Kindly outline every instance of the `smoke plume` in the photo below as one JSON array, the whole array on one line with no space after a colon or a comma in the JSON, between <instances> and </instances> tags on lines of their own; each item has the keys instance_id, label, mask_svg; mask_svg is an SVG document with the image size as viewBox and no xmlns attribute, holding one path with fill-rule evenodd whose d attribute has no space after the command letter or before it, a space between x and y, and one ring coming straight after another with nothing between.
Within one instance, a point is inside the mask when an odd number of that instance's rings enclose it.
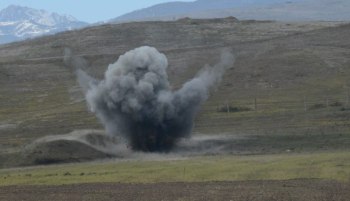
<instances>
[{"instance_id":1,"label":"smoke plume","mask_svg":"<svg viewBox=\"0 0 350 201\"><path fill-rule=\"evenodd\" d=\"M208 99L209 90L216 87L220 82L223 75L227 69L233 66L234 58L229 50L224 50L221 55L221 59L219 63L213 67L208 66L201 70L196 77L184 84L182 88L172 92L166 71L168 64L166 56L154 48L145 46L128 52L121 56L116 63L110 64L104 76L104 80L97 80L92 78L79 68L76 68L79 83L84 90L88 106L91 112L95 113L104 125L108 134L113 136L118 135L127 140L128 140L133 150L149 152L167 152L171 150L179 139L190 137L194 126L194 119L195 115L202 103ZM82 65L79 59L65 56L65 61L71 65L76 66Z\"/></svg>"}]
</instances>

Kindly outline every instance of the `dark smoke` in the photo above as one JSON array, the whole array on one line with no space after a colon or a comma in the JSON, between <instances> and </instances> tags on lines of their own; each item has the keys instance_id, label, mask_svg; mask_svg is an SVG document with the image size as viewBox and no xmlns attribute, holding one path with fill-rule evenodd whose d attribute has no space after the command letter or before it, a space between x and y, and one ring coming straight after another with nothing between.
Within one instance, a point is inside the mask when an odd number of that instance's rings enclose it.
<instances>
[{"instance_id":1,"label":"dark smoke","mask_svg":"<svg viewBox=\"0 0 350 201\"><path fill-rule=\"evenodd\" d=\"M84 90L89 109L98 117L105 126L107 133L114 136L118 135L128 140L133 150L149 152L167 152L173 148L179 139L190 137L194 126L194 117L201 104L207 100L209 91L212 88L218 86L225 71L229 68L233 66L234 58L230 51L226 50L221 53L221 61L214 68L207 67L200 71L196 77L184 84L182 88L176 91L171 91L166 70L168 63L166 56L158 52L157 49L150 47L141 47L128 52L120 57L116 63L110 64L105 74L105 79L100 81L92 78L79 68L76 68L79 83ZM81 66L82 61L77 58L65 57L65 61L74 66Z\"/></svg>"}]
</instances>

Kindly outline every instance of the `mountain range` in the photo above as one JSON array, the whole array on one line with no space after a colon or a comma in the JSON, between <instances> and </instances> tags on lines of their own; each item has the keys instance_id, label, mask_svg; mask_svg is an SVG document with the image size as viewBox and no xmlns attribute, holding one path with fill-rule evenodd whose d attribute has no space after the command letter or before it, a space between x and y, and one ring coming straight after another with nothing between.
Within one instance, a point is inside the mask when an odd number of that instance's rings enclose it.
<instances>
[{"instance_id":1,"label":"mountain range","mask_svg":"<svg viewBox=\"0 0 350 201\"><path fill-rule=\"evenodd\" d=\"M232 8L238 8L256 6L270 5L272 4L285 3L287 0L267 0L269 1L252 0L246 1L248 0L198 0L193 2L172 2L159 4L143 9L134 11L120 16L116 18L110 20L109 22L123 22L128 21L141 20L156 17L176 15L195 12L213 10L218 10ZM306 0L293 0L293 2L301 2Z\"/></svg>"},{"instance_id":2,"label":"mountain range","mask_svg":"<svg viewBox=\"0 0 350 201\"><path fill-rule=\"evenodd\" d=\"M94 24L92 25L97 25L107 23L123 23L135 21L171 21L186 17L193 18L223 18L232 16L240 20L245 20L249 19L260 20L295 21L350 21L350 1L348 0L269 0L265 1L253 0L198 0L193 2L172 2L159 4L143 9L134 11L106 21ZM42 10L38 10L26 7L12 5L0 11L0 44L12 42L40 36L53 34L59 32L81 28L91 24L80 21L69 15L62 15Z\"/></svg>"},{"instance_id":3,"label":"mountain range","mask_svg":"<svg viewBox=\"0 0 350 201\"><path fill-rule=\"evenodd\" d=\"M56 13L52 13L44 10L38 10L26 7L19 6L15 5L11 5L0 12L0 44L2 44L39 36L53 34L58 32L80 28L90 25L85 22L80 21L69 15L60 15Z\"/></svg>"},{"instance_id":4,"label":"mountain range","mask_svg":"<svg viewBox=\"0 0 350 201\"><path fill-rule=\"evenodd\" d=\"M120 23L134 21L171 21L177 19L189 17L190 18L223 18L233 16L240 20L248 20L252 19L257 20L296 21L350 21L350 0L318 0L304 1L300 0L288 1L275 0L271 1L258 1L254 0L248 1L239 0L235 1L231 0L219 0L215 1L209 0L199 0L194 2L179 2L159 4L148 8L132 12L113 19L108 22L113 23Z\"/></svg>"}]
</instances>

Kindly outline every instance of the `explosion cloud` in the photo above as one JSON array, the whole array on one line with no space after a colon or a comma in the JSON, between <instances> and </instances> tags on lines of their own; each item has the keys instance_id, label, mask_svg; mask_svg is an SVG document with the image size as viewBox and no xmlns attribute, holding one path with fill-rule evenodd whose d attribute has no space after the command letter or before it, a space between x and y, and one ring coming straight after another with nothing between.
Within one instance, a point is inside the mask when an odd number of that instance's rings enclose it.
<instances>
[{"instance_id":1,"label":"explosion cloud","mask_svg":"<svg viewBox=\"0 0 350 201\"><path fill-rule=\"evenodd\" d=\"M221 60L218 64L211 68L207 66L199 72L197 76L183 85L181 89L172 92L166 71L168 64L166 56L154 48L145 46L128 52L121 56L116 63L110 64L104 76L104 80L99 81L90 77L82 70L77 69L78 80L85 92L87 103L89 108L101 121L105 125L106 131L109 135L118 135L129 141L133 150L149 152L168 152L174 147L179 139L190 137L194 126L194 117L200 106L204 102L208 99L209 90L219 84L223 75L227 69L233 66L234 58L230 51L226 50L221 53ZM81 63L78 59L72 63Z\"/></svg>"}]
</instances>

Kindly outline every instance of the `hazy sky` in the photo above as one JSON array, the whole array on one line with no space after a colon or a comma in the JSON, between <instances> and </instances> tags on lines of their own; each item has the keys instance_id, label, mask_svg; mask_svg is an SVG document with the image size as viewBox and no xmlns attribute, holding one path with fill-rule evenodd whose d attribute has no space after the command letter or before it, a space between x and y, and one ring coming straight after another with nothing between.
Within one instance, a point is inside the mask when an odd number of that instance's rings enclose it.
<instances>
[{"instance_id":1,"label":"hazy sky","mask_svg":"<svg viewBox=\"0 0 350 201\"><path fill-rule=\"evenodd\" d=\"M107 20L117 17L121 15L135 10L144 8L160 3L175 1L176 0L0 0L0 10L12 4L18 5L25 6L37 9L43 9L52 12L56 12L60 14L69 14L73 16L79 20L87 22L92 23L100 21ZM190 2L195 0L177 0L179 1Z\"/></svg>"}]
</instances>

